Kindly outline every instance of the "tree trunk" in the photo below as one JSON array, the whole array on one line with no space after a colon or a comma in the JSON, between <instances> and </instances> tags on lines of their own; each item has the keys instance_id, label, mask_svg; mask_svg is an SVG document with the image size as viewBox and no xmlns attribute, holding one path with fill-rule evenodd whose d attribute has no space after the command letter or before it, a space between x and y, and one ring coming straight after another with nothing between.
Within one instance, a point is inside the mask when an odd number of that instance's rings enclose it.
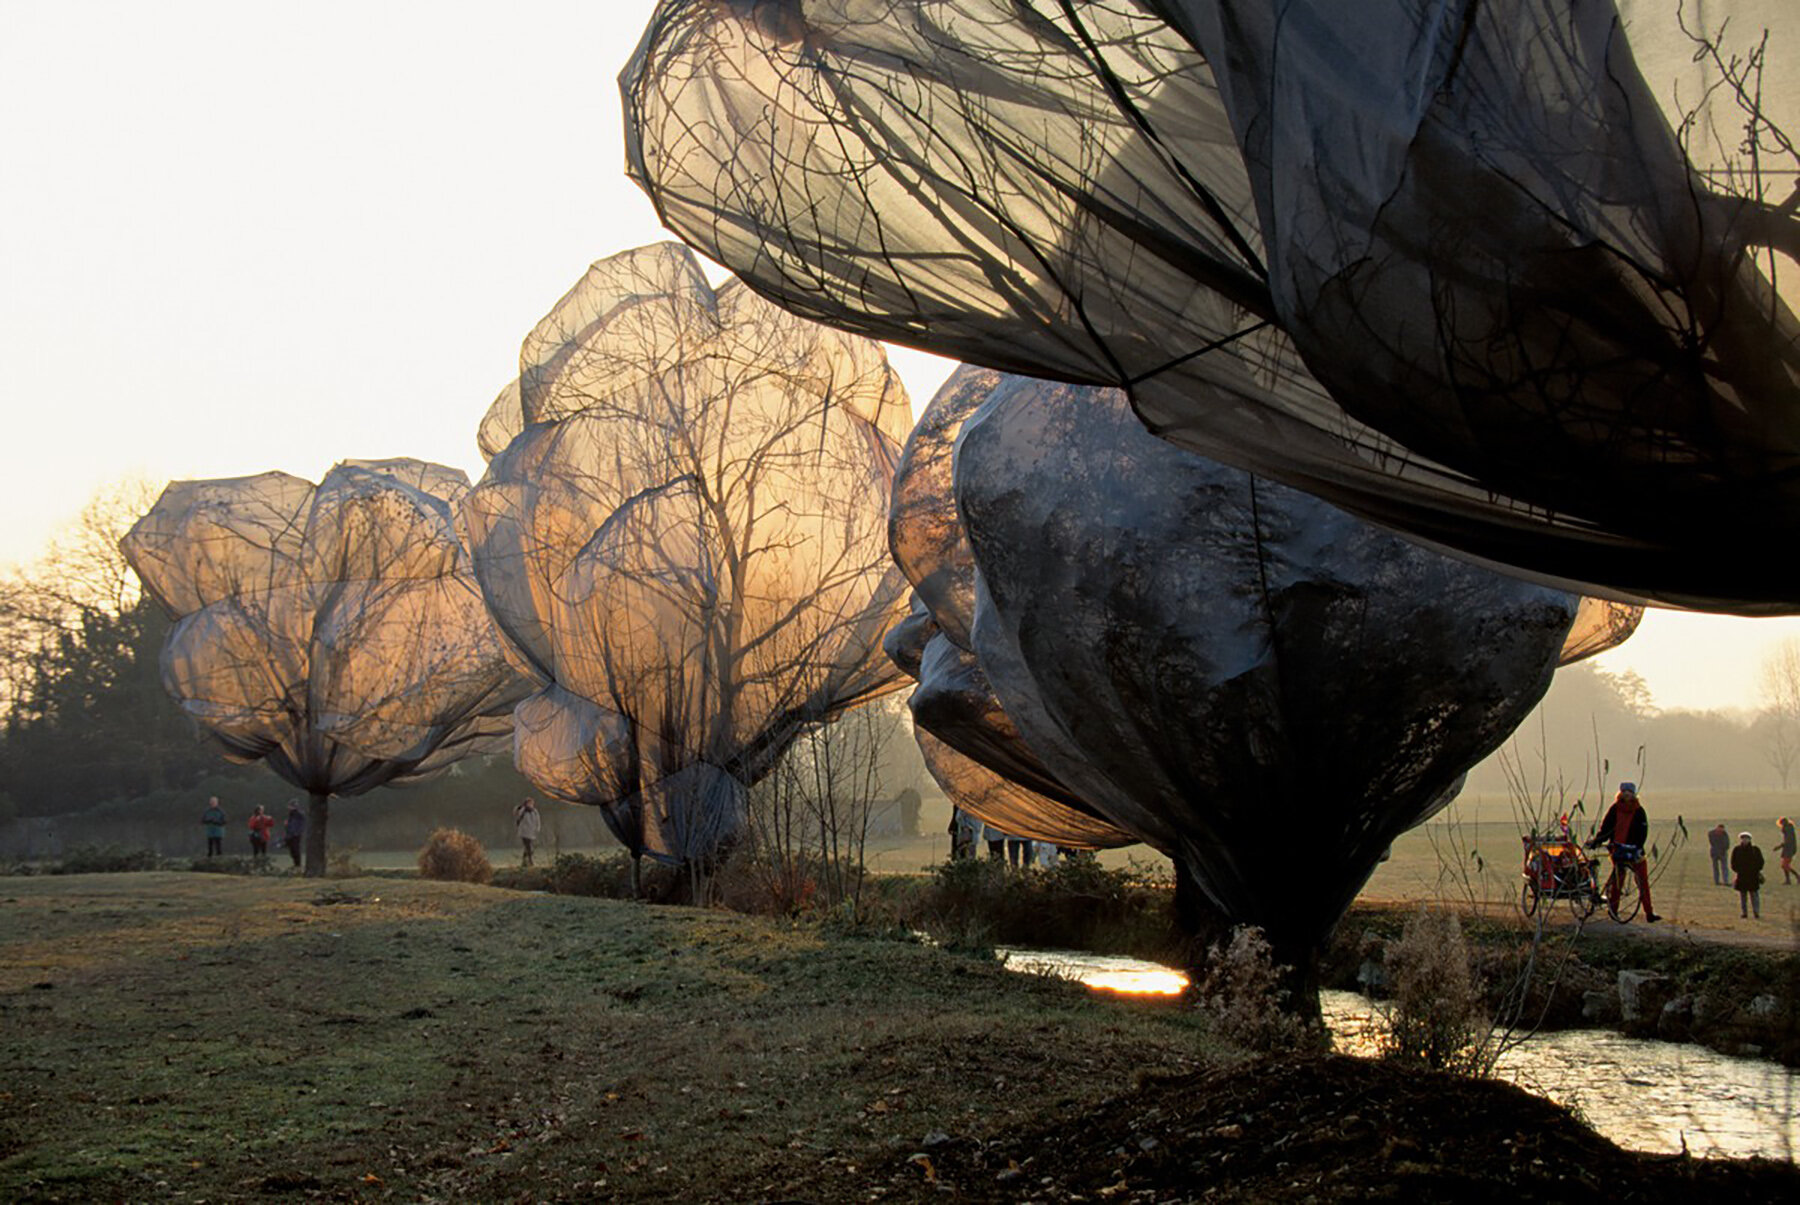
<instances>
[{"instance_id":1,"label":"tree trunk","mask_svg":"<svg viewBox=\"0 0 1800 1205\"><path fill-rule=\"evenodd\" d=\"M329 793L314 793L309 796L308 820L305 841L305 857L304 876L308 878L323 877L326 871L327 857L327 829L329 817Z\"/></svg>"},{"instance_id":2,"label":"tree trunk","mask_svg":"<svg viewBox=\"0 0 1800 1205\"><path fill-rule=\"evenodd\" d=\"M1265 931L1265 939L1270 942L1272 958L1279 970L1281 986L1286 992L1282 1010L1307 1022L1326 1044L1329 1040L1323 1027L1320 997L1322 942L1292 940L1286 933ZM1233 926L1230 919L1212 903L1198 883L1177 858L1175 904L1177 922L1186 939L1186 968L1195 983L1204 975L1208 953L1213 946L1223 947L1231 941Z\"/></svg>"}]
</instances>

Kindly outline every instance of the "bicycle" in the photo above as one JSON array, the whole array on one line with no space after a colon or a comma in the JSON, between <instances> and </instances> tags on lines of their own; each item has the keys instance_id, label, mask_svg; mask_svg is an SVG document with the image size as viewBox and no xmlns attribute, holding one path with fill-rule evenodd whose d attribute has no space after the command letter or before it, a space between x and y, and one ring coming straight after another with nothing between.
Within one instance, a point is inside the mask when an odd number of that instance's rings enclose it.
<instances>
[{"instance_id":1,"label":"bicycle","mask_svg":"<svg viewBox=\"0 0 1800 1205\"><path fill-rule=\"evenodd\" d=\"M1566 901L1577 923L1585 922L1592 915L1600 900L1599 882L1592 861L1576 841L1565 837L1541 837L1535 833L1520 836L1524 849L1520 908L1527 917L1534 916L1543 899Z\"/></svg>"},{"instance_id":2,"label":"bicycle","mask_svg":"<svg viewBox=\"0 0 1800 1205\"><path fill-rule=\"evenodd\" d=\"M1625 875L1644 858L1643 846L1610 841L1607 848L1613 864L1605 886L1609 917L1617 923L1629 923L1637 916L1642 905L1642 888L1634 883L1628 909L1624 900ZM1620 901L1616 907L1611 903L1613 899Z\"/></svg>"}]
</instances>

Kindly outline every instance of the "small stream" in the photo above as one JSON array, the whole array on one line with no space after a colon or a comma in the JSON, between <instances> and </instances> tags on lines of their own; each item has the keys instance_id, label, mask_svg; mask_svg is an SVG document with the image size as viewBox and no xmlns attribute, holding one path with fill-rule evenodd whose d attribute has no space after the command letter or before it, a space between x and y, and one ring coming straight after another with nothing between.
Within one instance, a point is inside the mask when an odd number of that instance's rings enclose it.
<instances>
[{"instance_id":1,"label":"small stream","mask_svg":"<svg viewBox=\"0 0 1800 1205\"><path fill-rule=\"evenodd\" d=\"M1701 1157L1765 1157L1795 1161L1800 1149L1800 1074L1767 1061L1729 1057L1699 1046L1630 1038L1606 1030L1572 1030L1535 1035L1501 1057L1495 1075L1533 1093L1574 1108L1592 1127L1623 1148L1660 1153L1687 1151ZM999 951L1008 969L1063 975L1098 989L1128 994L1174 995L1185 989L1187 977L1169 967L1130 958L1070 951L1003 949ZM1323 991L1321 1004L1337 1050L1366 1058L1374 1055L1383 1025L1377 1004L1356 992Z\"/></svg>"}]
</instances>

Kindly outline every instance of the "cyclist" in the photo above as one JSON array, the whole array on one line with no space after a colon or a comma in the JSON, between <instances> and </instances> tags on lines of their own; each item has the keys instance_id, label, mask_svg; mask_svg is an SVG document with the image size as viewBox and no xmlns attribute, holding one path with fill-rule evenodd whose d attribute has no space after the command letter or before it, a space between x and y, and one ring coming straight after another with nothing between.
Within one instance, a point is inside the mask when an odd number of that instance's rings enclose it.
<instances>
[{"instance_id":1,"label":"cyclist","mask_svg":"<svg viewBox=\"0 0 1800 1205\"><path fill-rule=\"evenodd\" d=\"M1637 796L1635 783L1622 781L1616 799L1602 818L1595 836L1587 843L1588 849L1607 843L1614 869L1608 881L1608 905L1610 913L1617 914L1624 869L1629 867L1636 879L1646 921L1654 924L1661 919L1653 910L1644 851L1648 830L1647 815Z\"/></svg>"}]
</instances>

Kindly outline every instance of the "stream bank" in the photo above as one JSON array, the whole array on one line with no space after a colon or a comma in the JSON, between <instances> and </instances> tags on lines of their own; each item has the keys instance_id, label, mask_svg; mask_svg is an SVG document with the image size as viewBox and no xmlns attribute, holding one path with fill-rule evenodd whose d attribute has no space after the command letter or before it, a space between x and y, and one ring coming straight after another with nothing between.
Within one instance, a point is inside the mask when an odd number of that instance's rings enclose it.
<instances>
[{"instance_id":1,"label":"stream bank","mask_svg":"<svg viewBox=\"0 0 1800 1205\"><path fill-rule=\"evenodd\" d=\"M1491 1009L1499 1009L1530 963L1519 1017L1523 1027L1540 1031L1609 1028L1630 1037L1694 1043L1728 1055L1771 1059L1789 1067L1800 1066L1800 953L1682 937L1651 937L1596 917L1578 932L1571 926L1545 928L1535 963L1531 962L1534 929L1517 919L1462 915L1464 935ZM1385 954L1416 907L1357 904L1340 923L1323 963L1324 986L1383 998L1387 989Z\"/></svg>"}]
</instances>

